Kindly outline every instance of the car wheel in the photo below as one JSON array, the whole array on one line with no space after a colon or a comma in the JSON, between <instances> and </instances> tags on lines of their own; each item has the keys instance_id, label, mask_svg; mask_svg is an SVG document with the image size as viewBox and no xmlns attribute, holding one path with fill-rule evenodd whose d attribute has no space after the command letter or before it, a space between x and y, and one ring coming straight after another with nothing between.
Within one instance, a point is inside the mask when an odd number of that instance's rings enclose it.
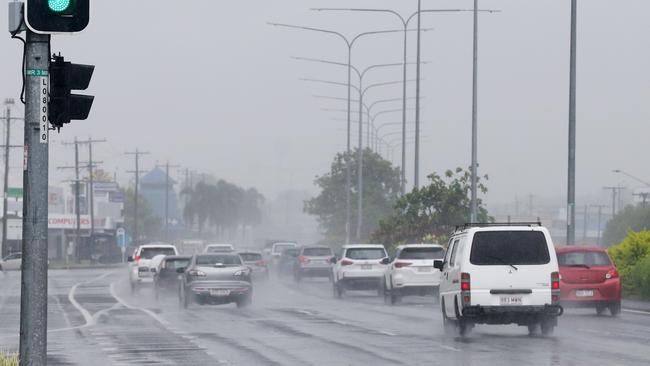
<instances>
[{"instance_id":1,"label":"car wheel","mask_svg":"<svg viewBox=\"0 0 650 366\"><path fill-rule=\"evenodd\" d=\"M621 304L620 300L609 305L609 309L612 316L617 316L620 314L621 310Z\"/></svg>"},{"instance_id":2,"label":"car wheel","mask_svg":"<svg viewBox=\"0 0 650 366\"><path fill-rule=\"evenodd\" d=\"M385 285L384 281L380 281L377 288L377 296L380 297L385 297L386 286Z\"/></svg>"},{"instance_id":3,"label":"car wheel","mask_svg":"<svg viewBox=\"0 0 650 366\"><path fill-rule=\"evenodd\" d=\"M392 289L390 292L390 301L391 305L394 305L400 302L401 300L401 295L398 289Z\"/></svg>"},{"instance_id":4,"label":"car wheel","mask_svg":"<svg viewBox=\"0 0 650 366\"><path fill-rule=\"evenodd\" d=\"M456 321L448 318L445 313L444 298L441 303L441 311L443 322L443 328L446 334L449 335L455 335L457 326Z\"/></svg>"},{"instance_id":5,"label":"car wheel","mask_svg":"<svg viewBox=\"0 0 650 366\"><path fill-rule=\"evenodd\" d=\"M555 327L555 323L554 319L546 319L541 321L541 331L543 336L548 336L552 335L553 332Z\"/></svg>"},{"instance_id":6,"label":"car wheel","mask_svg":"<svg viewBox=\"0 0 650 366\"><path fill-rule=\"evenodd\" d=\"M131 294L134 294L136 291L136 287L135 283L131 282L130 285Z\"/></svg>"},{"instance_id":7,"label":"car wheel","mask_svg":"<svg viewBox=\"0 0 650 366\"><path fill-rule=\"evenodd\" d=\"M339 284L338 283L334 283L333 286L333 292L334 298L341 299L343 296L343 291Z\"/></svg>"},{"instance_id":8,"label":"car wheel","mask_svg":"<svg viewBox=\"0 0 650 366\"><path fill-rule=\"evenodd\" d=\"M240 298L236 301L237 308L243 308L248 306L252 304L252 297L251 295L247 295Z\"/></svg>"},{"instance_id":9,"label":"car wheel","mask_svg":"<svg viewBox=\"0 0 650 366\"><path fill-rule=\"evenodd\" d=\"M189 305L189 298L188 294L187 294L184 286L182 284L180 287L179 302L180 306L184 309L187 309Z\"/></svg>"},{"instance_id":10,"label":"car wheel","mask_svg":"<svg viewBox=\"0 0 650 366\"><path fill-rule=\"evenodd\" d=\"M607 309L607 305L603 304L599 304L597 305L596 306L596 312L598 316L603 315L603 314Z\"/></svg>"},{"instance_id":11,"label":"car wheel","mask_svg":"<svg viewBox=\"0 0 650 366\"><path fill-rule=\"evenodd\" d=\"M540 324L539 322L535 322L528 324L528 332L530 336L536 335L539 332Z\"/></svg>"}]
</instances>

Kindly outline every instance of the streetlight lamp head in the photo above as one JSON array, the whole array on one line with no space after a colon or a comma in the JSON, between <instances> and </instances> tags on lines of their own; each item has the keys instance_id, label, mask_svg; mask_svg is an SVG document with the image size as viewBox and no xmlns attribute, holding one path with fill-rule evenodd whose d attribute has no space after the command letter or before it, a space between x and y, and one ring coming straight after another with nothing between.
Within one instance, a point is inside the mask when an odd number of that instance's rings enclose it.
<instances>
[{"instance_id":1,"label":"streetlight lamp head","mask_svg":"<svg viewBox=\"0 0 650 366\"><path fill-rule=\"evenodd\" d=\"M612 170L612 172L616 173L620 173L622 171L619 169L614 169L616 170Z\"/></svg>"}]
</instances>

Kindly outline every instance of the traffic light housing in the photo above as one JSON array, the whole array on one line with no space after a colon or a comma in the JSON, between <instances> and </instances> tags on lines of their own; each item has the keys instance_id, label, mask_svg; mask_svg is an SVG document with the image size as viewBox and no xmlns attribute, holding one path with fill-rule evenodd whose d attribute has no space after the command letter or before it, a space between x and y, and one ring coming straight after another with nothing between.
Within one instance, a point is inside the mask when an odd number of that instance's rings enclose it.
<instances>
[{"instance_id":1,"label":"traffic light housing","mask_svg":"<svg viewBox=\"0 0 650 366\"><path fill-rule=\"evenodd\" d=\"M68 123L72 120L85 120L88 116L94 100L94 96L71 94L71 90L85 90L89 85L94 69L94 65L89 65L75 64L65 61L63 56L54 56L49 68L50 86L48 108L48 118L53 127L60 129L64 124Z\"/></svg>"},{"instance_id":2,"label":"traffic light housing","mask_svg":"<svg viewBox=\"0 0 650 366\"><path fill-rule=\"evenodd\" d=\"M25 17L27 26L35 33L44 33L48 34L55 33L73 33L82 31L88 25L90 16L90 0L25 0Z\"/></svg>"}]
</instances>

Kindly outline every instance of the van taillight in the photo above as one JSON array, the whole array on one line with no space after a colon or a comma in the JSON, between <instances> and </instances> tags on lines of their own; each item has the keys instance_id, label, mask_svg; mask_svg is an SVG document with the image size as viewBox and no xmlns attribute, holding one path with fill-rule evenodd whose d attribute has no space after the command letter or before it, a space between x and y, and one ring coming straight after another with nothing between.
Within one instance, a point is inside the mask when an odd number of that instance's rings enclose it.
<instances>
[{"instance_id":1,"label":"van taillight","mask_svg":"<svg viewBox=\"0 0 650 366\"><path fill-rule=\"evenodd\" d=\"M346 266L354 264L354 262L350 260L345 259L341 261L341 265L344 266Z\"/></svg>"},{"instance_id":2,"label":"van taillight","mask_svg":"<svg viewBox=\"0 0 650 366\"><path fill-rule=\"evenodd\" d=\"M551 274L551 287L553 290L560 289L560 276L559 272L554 272L552 273Z\"/></svg>"},{"instance_id":3,"label":"van taillight","mask_svg":"<svg viewBox=\"0 0 650 366\"><path fill-rule=\"evenodd\" d=\"M619 276L619 274L617 270L615 269L610 269L605 276L606 279L618 278Z\"/></svg>"},{"instance_id":4,"label":"van taillight","mask_svg":"<svg viewBox=\"0 0 650 366\"><path fill-rule=\"evenodd\" d=\"M405 267L410 266L413 264L409 262L395 262L394 266L396 267L394 268L401 268Z\"/></svg>"},{"instance_id":5,"label":"van taillight","mask_svg":"<svg viewBox=\"0 0 650 366\"><path fill-rule=\"evenodd\" d=\"M557 305L560 301L560 280L561 276L560 276L559 272L552 272L551 275L551 287L552 303Z\"/></svg>"},{"instance_id":6,"label":"van taillight","mask_svg":"<svg viewBox=\"0 0 650 366\"><path fill-rule=\"evenodd\" d=\"M259 260L255 262L258 267L266 267L267 265L267 261L263 260Z\"/></svg>"},{"instance_id":7,"label":"van taillight","mask_svg":"<svg viewBox=\"0 0 650 366\"><path fill-rule=\"evenodd\" d=\"M304 256L302 256L302 255L298 257L298 261L301 263L308 263L309 261L309 259Z\"/></svg>"},{"instance_id":8,"label":"van taillight","mask_svg":"<svg viewBox=\"0 0 650 366\"><path fill-rule=\"evenodd\" d=\"M470 275L467 273L461 273L461 291L470 291L471 289L470 279Z\"/></svg>"},{"instance_id":9,"label":"van taillight","mask_svg":"<svg viewBox=\"0 0 650 366\"><path fill-rule=\"evenodd\" d=\"M470 289L471 291L470 277L469 273L461 273L461 295L463 306L469 306L471 302L471 296Z\"/></svg>"}]
</instances>

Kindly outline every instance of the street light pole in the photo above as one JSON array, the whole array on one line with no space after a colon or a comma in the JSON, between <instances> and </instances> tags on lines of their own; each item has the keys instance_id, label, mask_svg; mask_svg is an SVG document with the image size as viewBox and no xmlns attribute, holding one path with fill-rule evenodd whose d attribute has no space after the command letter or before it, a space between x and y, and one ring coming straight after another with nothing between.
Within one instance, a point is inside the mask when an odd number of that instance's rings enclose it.
<instances>
[{"instance_id":1,"label":"street light pole","mask_svg":"<svg viewBox=\"0 0 650 366\"><path fill-rule=\"evenodd\" d=\"M352 60L352 49L357 40L365 36L390 33L401 32L401 30L392 30L372 31L360 33L353 37L349 38L339 32L330 30L311 27L293 25L269 22L268 24L273 26L324 33L337 36L345 42L348 51L347 64L348 71L347 74L348 99L347 106L347 141L346 164L346 217L345 240L346 244L350 244L351 212L351 199L350 195L351 183L350 156L351 156L351 106L351 82Z\"/></svg>"},{"instance_id":2,"label":"street light pole","mask_svg":"<svg viewBox=\"0 0 650 366\"><path fill-rule=\"evenodd\" d=\"M471 199L470 222L478 222L477 182L478 180L477 173L478 168L477 153L477 136L478 132L477 123L478 107L477 103L478 74L478 0L474 0L473 23L473 79L472 102L472 135L471 140L472 144L471 149Z\"/></svg>"},{"instance_id":3,"label":"street light pole","mask_svg":"<svg viewBox=\"0 0 650 366\"><path fill-rule=\"evenodd\" d=\"M575 245L575 189L576 183L575 179L576 159L576 60L577 22L577 0L571 0L570 50L570 84L569 107L569 121L568 178L567 201L567 245Z\"/></svg>"}]
</instances>

